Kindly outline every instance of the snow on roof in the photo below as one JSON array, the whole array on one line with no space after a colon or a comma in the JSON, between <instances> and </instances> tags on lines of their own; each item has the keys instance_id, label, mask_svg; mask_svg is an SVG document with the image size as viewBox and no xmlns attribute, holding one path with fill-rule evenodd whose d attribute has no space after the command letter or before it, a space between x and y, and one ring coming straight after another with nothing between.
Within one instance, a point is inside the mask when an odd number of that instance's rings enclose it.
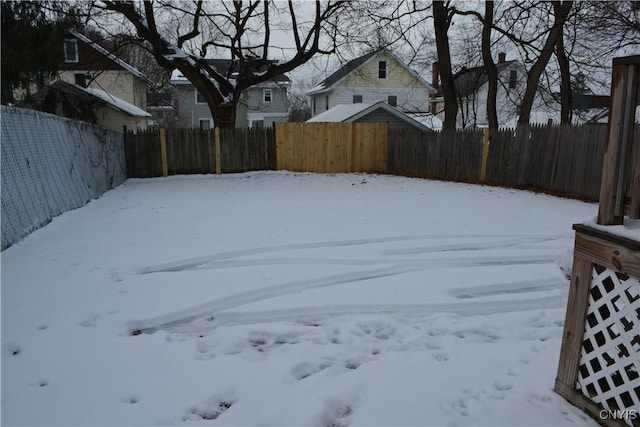
<instances>
[{"instance_id":1,"label":"snow on roof","mask_svg":"<svg viewBox=\"0 0 640 427\"><path fill-rule=\"evenodd\" d=\"M416 121L429 128L435 130L442 130L443 125L443 121L436 116L430 113L405 113L410 117Z\"/></svg>"},{"instance_id":2,"label":"snow on roof","mask_svg":"<svg viewBox=\"0 0 640 427\"><path fill-rule=\"evenodd\" d=\"M416 128L425 131L429 131L435 129L428 124L418 120L410 115L399 110L389 105L383 101L379 101L373 104L364 103L348 104L340 104L308 120L307 122L353 122L375 111L382 110L391 116Z\"/></svg>"},{"instance_id":3,"label":"snow on roof","mask_svg":"<svg viewBox=\"0 0 640 427\"><path fill-rule=\"evenodd\" d=\"M97 51L104 55L136 76L146 81L147 82L151 81L145 76L137 69L124 61L103 47L86 36L76 31L71 30L70 33L75 37L79 39L93 48Z\"/></svg>"},{"instance_id":4,"label":"snow on roof","mask_svg":"<svg viewBox=\"0 0 640 427\"><path fill-rule=\"evenodd\" d=\"M86 88L82 86L61 81L57 81L50 85L55 88L62 88L63 90L66 88L79 92L98 99L104 102L110 106L131 116L138 117L151 117L151 114L132 104L102 90L93 88Z\"/></svg>"},{"instance_id":5,"label":"snow on roof","mask_svg":"<svg viewBox=\"0 0 640 427\"><path fill-rule=\"evenodd\" d=\"M342 122L372 106L374 104L362 103L358 103L354 104L340 104L308 120L308 122Z\"/></svg>"},{"instance_id":6,"label":"snow on roof","mask_svg":"<svg viewBox=\"0 0 640 427\"><path fill-rule=\"evenodd\" d=\"M85 88L81 86L76 85L79 90L84 91L97 98L105 102L111 106L124 112L132 116L141 117L151 117L151 114L132 104L127 102L104 91L99 89L89 88Z\"/></svg>"}]
</instances>

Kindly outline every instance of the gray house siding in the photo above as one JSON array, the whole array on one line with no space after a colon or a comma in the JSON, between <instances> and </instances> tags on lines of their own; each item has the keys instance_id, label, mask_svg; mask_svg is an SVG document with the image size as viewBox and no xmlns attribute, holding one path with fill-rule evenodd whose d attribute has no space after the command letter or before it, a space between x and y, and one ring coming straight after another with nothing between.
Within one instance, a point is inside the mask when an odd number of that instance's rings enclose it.
<instances>
[{"instance_id":1,"label":"gray house siding","mask_svg":"<svg viewBox=\"0 0 640 427\"><path fill-rule=\"evenodd\" d=\"M289 106L286 88L273 84L251 87L242 95L236 111L236 127L240 128L258 126L271 126L275 122L287 121ZM188 127L199 127L202 120L209 121L210 126L214 125L211 113L207 104L197 102L195 88L190 84L176 84L176 102L180 125ZM264 90L270 91L271 102L265 102L265 95Z\"/></svg>"},{"instance_id":2,"label":"gray house siding","mask_svg":"<svg viewBox=\"0 0 640 427\"><path fill-rule=\"evenodd\" d=\"M377 110L355 120L357 122L388 122L390 130L411 130L415 128L408 123L399 119L391 114L385 111L381 110Z\"/></svg>"}]
</instances>

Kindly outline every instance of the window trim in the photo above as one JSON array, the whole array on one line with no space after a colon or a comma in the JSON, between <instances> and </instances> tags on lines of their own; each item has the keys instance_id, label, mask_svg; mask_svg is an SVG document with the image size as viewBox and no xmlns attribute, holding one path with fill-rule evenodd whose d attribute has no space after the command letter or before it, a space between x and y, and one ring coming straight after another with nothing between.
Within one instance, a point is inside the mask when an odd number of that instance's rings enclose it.
<instances>
[{"instance_id":1,"label":"window trim","mask_svg":"<svg viewBox=\"0 0 640 427\"><path fill-rule=\"evenodd\" d=\"M269 104L273 102L273 90L270 88L264 88L263 91L263 96L262 98L264 103L265 103Z\"/></svg>"},{"instance_id":2,"label":"window trim","mask_svg":"<svg viewBox=\"0 0 640 427\"><path fill-rule=\"evenodd\" d=\"M206 105L207 103L200 91L196 88L194 88L195 90L195 104L198 105ZM203 100L204 101L199 101L198 96L198 95L202 96Z\"/></svg>"},{"instance_id":3,"label":"window trim","mask_svg":"<svg viewBox=\"0 0 640 427\"><path fill-rule=\"evenodd\" d=\"M210 130L214 128L213 121L211 118L205 118L207 117L203 118L200 118L198 121L198 128L201 129L206 130ZM201 125L205 122L207 122L209 127L207 128L205 128Z\"/></svg>"},{"instance_id":4,"label":"window trim","mask_svg":"<svg viewBox=\"0 0 640 427\"><path fill-rule=\"evenodd\" d=\"M388 64L387 60L379 60L378 63L378 79L383 79L381 80L387 79L389 74L388 71ZM382 72L384 72L384 76L381 76ZM384 65L384 66L381 65L385 64Z\"/></svg>"},{"instance_id":5,"label":"window trim","mask_svg":"<svg viewBox=\"0 0 640 427\"><path fill-rule=\"evenodd\" d=\"M64 62L67 63L79 63L79 62L78 39L73 38L69 38L64 40L64 46L63 44L64 52ZM74 58L69 58L68 42L69 43L75 45L74 50L74 54L75 52Z\"/></svg>"}]
</instances>

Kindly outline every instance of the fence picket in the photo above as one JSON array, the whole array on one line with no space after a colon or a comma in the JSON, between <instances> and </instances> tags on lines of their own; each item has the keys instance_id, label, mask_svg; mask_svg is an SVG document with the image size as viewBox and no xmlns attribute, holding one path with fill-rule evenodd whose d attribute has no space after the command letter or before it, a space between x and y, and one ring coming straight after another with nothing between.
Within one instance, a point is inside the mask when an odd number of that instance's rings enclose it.
<instances>
[{"instance_id":1,"label":"fence picket","mask_svg":"<svg viewBox=\"0 0 640 427\"><path fill-rule=\"evenodd\" d=\"M483 130L446 131L425 133L412 130L388 130L386 123L277 123L275 129L220 129L220 172L227 173L272 169L329 173L352 172L379 172L456 181L475 182L479 180L482 164ZM522 130L502 129L493 132L487 153L485 182L493 185L527 187L564 194L595 201L599 197L602 166L607 129L607 125L587 125L578 127L533 125ZM213 130L187 129L172 129L167 132L167 158L169 174L216 173L215 139ZM158 129L125 134L125 153L127 161L127 176L144 178L162 175L161 149ZM636 125L635 138L640 138L640 126Z\"/></svg>"}]
</instances>

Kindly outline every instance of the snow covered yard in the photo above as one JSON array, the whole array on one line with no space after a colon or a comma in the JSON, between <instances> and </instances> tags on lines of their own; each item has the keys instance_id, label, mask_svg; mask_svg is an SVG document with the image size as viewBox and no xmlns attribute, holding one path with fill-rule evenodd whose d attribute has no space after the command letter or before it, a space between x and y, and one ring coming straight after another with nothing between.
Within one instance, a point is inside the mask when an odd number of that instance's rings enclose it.
<instances>
[{"instance_id":1,"label":"snow covered yard","mask_svg":"<svg viewBox=\"0 0 640 427\"><path fill-rule=\"evenodd\" d=\"M597 425L553 392L568 286L560 266L571 264L572 224L596 216L597 205L513 190L376 175L319 175L282 172L258 172L223 176L177 176L161 179L131 180L80 209L66 213L2 253L2 425L317 425L321 426L416 425Z\"/></svg>"}]
</instances>

